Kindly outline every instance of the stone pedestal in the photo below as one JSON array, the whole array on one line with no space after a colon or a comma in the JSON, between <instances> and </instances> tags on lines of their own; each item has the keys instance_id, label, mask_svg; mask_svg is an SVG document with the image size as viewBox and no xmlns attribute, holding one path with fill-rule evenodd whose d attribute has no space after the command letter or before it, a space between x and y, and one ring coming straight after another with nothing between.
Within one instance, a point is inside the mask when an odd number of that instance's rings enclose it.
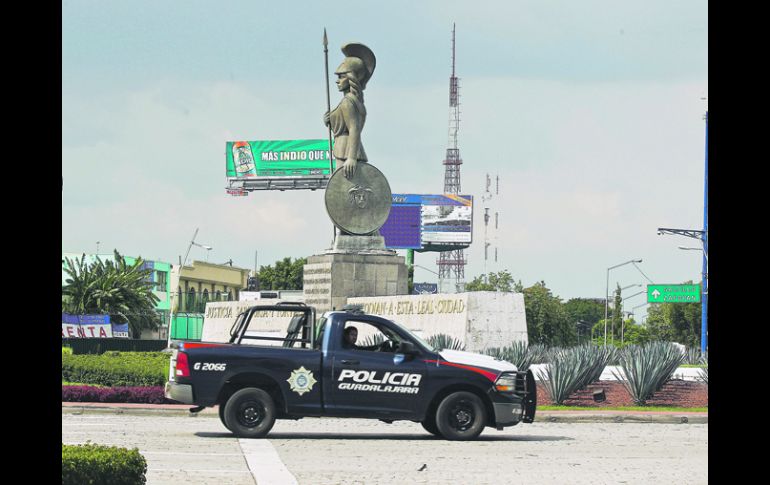
<instances>
[{"instance_id":1,"label":"stone pedestal","mask_svg":"<svg viewBox=\"0 0 770 485\"><path fill-rule=\"evenodd\" d=\"M325 254L310 256L304 266L303 289L306 304L315 307L319 316L326 311L343 309L349 297L364 297L405 295L408 293L407 270L404 257L397 255L395 251L377 248L372 246L373 241L362 241L366 238L377 238L382 236L338 236L334 247L327 250Z\"/></svg>"}]
</instances>

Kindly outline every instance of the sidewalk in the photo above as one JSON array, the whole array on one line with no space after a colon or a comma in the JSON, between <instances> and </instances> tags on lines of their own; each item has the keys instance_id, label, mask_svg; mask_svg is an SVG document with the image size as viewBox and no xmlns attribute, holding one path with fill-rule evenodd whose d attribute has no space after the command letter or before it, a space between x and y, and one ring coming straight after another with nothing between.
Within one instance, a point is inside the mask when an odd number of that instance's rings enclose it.
<instances>
[{"instance_id":1,"label":"sidewalk","mask_svg":"<svg viewBox=\"0 0 770 485\"><path fill-rule=\"evenodd\" d=\"M535 423L620 423L627 422L631 423L698 424L708 424L708 412L646 411L610 411L598 409L588 409L584 411L536 411ZM208 407L196 414L188 412L195 406L183 404L165 404L161 405L128 403L86 403L62 402L62 413L82 414L90 413L184 416L194 417L198 415L211 416L218 416L218 407Z\"/></svg>"}]
</instances>

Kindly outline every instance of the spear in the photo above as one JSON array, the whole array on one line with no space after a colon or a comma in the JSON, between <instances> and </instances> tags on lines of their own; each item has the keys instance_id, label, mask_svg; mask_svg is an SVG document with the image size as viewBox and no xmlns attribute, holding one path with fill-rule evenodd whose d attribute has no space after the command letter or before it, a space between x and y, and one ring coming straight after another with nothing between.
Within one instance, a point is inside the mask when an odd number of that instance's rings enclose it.
<instances>
[{"instance_id":1,"label":"spear","mask_svg":"<svg viewBox=\"0 0 770 485\"><path fill-rule=\"evenodd\" d=\"M326 83L327 105L327 112L330 113L330 95L328 65L328 42L326 30L324 27L324 33L323 42L325 58L325 75ZM333 163L332 140L330 123L329 122L328 131L329 153L329 180L333 173ZM336 239L336 227L333 223L333 230L332 247Z\"/></svg>"},{"instance_id":2,"label":"spear","mask_svg":"<svg viewBox=\"0 0 770 485\"><path fill-rule=\"evenodd\" d=\"M326 30L324 27L324 33L323 42L325 58L325 73L326 83L327 105L327 112L331 113L330 112L330 92L329 81L328 58L328 42ZM332 143L331 128L329 123L328 131L329 151L329 159L330 167L329 176L331 177L333 170L333 162Z\"/></svg>"}]
</instances>

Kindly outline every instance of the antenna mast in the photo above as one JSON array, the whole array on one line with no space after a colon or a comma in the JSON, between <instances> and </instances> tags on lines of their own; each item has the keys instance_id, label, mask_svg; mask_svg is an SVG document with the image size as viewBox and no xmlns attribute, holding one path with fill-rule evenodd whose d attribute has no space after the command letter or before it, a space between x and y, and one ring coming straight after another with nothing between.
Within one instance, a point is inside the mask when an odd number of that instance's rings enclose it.
<instances>
[{"instance_id":1,"label":"antenna mast","mask_svg":"<svg viewBox=\"0 0 770 485\"><path fill-rule=\"evenodd\" d=\"M442 163L445 167L444 186L444 193L451 194L459 194L461 189L460 170L461 161L458 145L459 117L459 84L458 79L455 75L455 26L453 22L452 39L452 70L450 79L449 114L449 140L445 159ZM454 276L455 282L455 291L460 292L464 291L464 268L467 262L464 256L464 250L463 249L440 252L438 261L439 273L439 289L445 288Z\"/></svg>"}]
</instances>

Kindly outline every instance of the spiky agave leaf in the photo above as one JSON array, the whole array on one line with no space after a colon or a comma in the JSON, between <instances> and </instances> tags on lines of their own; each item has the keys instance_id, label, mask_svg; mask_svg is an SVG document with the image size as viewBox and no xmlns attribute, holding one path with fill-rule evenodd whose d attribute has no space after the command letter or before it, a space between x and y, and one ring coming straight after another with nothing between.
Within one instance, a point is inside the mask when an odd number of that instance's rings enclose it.
<instances>
[{"instance_id":1,"label":"spiky agave leaf","mask_svg":"<svg viewBox=\"0 0 770 485\"><path fill-rule=\"evenodd\" d=\"M375 333L365 338L360 345L364 347L368 347L381 344L385 339L384 335L380 333Z\"/></svg>"},{"instance_id":2,"label":"spiky agave leaf","mask_svg":"<svg viewBox=\"0 0 770 485\"><path fill-rule=\"evenodd\" d=\"M707 385L708 385L708 366L704 367L704 368L700 369L697 378L699 380Z\"/></svg>"},{"instance_id":3,"label":"spiky agave leaf","mask_svg":"<svg viewBox=\"0 0 770 485\"><path fill-rule=\"evenodd\" d=\"M531 353L530 353L526 342L520 341L511 342L511 345L500 348L495 348L487 349L486 354L492 356L497 359L509 362L515 365L521 371L528 369L531 364Z\"/></svg>"}]
</instances>

